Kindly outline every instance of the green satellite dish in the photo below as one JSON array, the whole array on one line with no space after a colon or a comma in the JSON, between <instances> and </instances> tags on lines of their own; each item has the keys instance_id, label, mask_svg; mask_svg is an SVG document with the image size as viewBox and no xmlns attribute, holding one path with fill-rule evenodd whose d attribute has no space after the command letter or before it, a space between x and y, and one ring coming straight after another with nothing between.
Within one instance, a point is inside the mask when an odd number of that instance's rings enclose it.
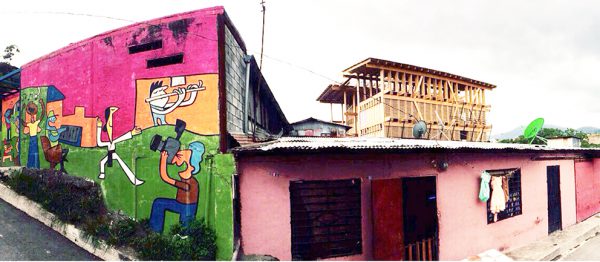
<instances>
[{"instance_id":1,"label":"green satellite dish","mask_svg":"<svg viewBox=\"0 0 600 262\"><path fill-rule=\"evenodd\" d=\"M543 138L538 136L537 135L542 128L544 123L544 119L542 118L537 118L530 123L524 131L523 137L527 139L531 139L529 143L530 145L536 137L542 140L543 141L547 141Z\"/></svg>"}]
</instances>

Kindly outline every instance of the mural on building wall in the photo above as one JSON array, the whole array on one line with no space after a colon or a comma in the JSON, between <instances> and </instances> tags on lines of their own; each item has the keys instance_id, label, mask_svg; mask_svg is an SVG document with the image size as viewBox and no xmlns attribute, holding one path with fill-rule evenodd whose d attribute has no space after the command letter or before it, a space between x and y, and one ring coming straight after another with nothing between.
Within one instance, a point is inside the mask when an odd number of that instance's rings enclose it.
<instances>
[{"instance_id":1,"label":"mural on building wall","mask_svg":"<svg viewBox=\"0 0 600 262\"><path fill-rule=\"evenodd\" d=\"M142 132L140 128L136 127L129 132L117 138L113 139L114 114L120 108L112 106L105 109L105 116L106 122L104 125L98 117L97 122L97 143L98 147L107 147L107 155L100 160L99 166L100 170L99 179L105 179L105 167L113 167L113 160L117 161L131 183L137 186L142 184L144 181L137 179L135 175L119 156L116 151L116 144L117 144L130 139L134 136L139 134ZM106 132L110 141L101 141L101 132Z\"/></svg>"},{"instance_id":2,"label":"mural on building wall","mask_svg":"<svg viewBox=\"0 0 600 262\"><path fill-rule=\"evenodd\" d=\"M3 150L2 165L20 165L18 152L19 136L19 127L20 123L19 119L20 105L18 94L7 98L2 101L2 107L4 111L2 115L2 122L3 126L2 131Z\"/></svg>"},{"instance_id":3,"label":"mural on building wall","mask_svg":"<svg viewBox=\"0 0 600 262\"><path fill-rule=\"evenodd\" d=\"M203 219L218 233L217 244L226 250L230 248L232 241L231 179L230 174L235 173L232 155L219 154L217 74L186 76L136 80L136 99L135 124L128 127L130 131L117 137L114 129L118 126L123 130L123 118L127 118L127 112L120 109L121 105L108 106L101 115L89 115L93 105L84 103L75 106L73 115L64 115L63 105L71 98L65 97L58 86L29 87L22 89L23 115L21 121L30 125L27 131L23 127L21 156L35 162L37 152L37 163L31 163L31 167L50 168L60 168L71 175L87 177L99 183L108 207L114 210L121 210L135 219L150 218L153 231L164 232L174 224L187 223L194 218ZM163 103L167 99L164 109L169 108L169 112L152 112L151 102L159 100ZM218 167L199 168L206 156L210 156L209 163ZM9 121L13 129L19 118ZM17 142L18 132L11 131L15 133L13 142ZM10 113L4 112L3 117L10 119ZM222 250L221 257L226 258L227 252ZM3 140L7 135L8 130L3 130ZM36 133L29 132L37 125ZM15 149L5 146L8 152ZM11 99L12 106L18 102ZM12 159L2 158L7 162Z\"/></svg>"},{"instance_id":4,"label":"mural on building wall","mask_svg":"<svg viewBox=\"0 0 600 262\"><path fill-rule=\"evenodd\" d=\"M205 90L205 88L201 79L198 84L191 84L184 88L176 88L170 93L166 93L165 90L170 86L163 85L163 81L159 81L153 82L150 86L150 96L144 100L149 104L153 121L155 126L166 124L165 116L180 107L188 106L195 102L198 91ZM171 81L171 86L176 86L181 84L185 84L185 77L173 77ZM176 97L174 102L169 102L170 97Z\"/></svg>"},{"instance_id":5,"label":"mural on building wall","mask_svg":"<svg viewBox=\"0 0 600 262\"><path fill-rule=\"evenodd\" d=\"M47 116L46 125L46 136L42 136L40 139L44 155L45 160L49 162L51 169L55 169L56 165L60 163L60 171L67 173L64 167L64 162L67 161L67 155L69 151L67 148L63 149L59 141L60 135L65 132L67 128L62 126L59 115L55 114L53 110L50 110Z\"/></svg>"},{"instance_id":6,"label":"mural on building wall","mask_svg":"<svg viewBox=\"0 0 600 262\"><path fill-rule=\"evenodd\" d=\"M38 133L43 130L40 126L41 121L45 116L45 110L44 101L39 97L39 103L32 101L27 102L26 106L24 111L26 112L24 121L20 123L22 123L23 128L23 133L28 134L29 141L28 146L27 164L26 166L30 168L40 168L39 150L38 143ZM38 89L38 94L33 97L37 98L39 95L39 87Z\"/></svg>"},{"instance_id":7,"label":"mural on building wall","mask_svg":"<svg viewBox=\"0 0 600 262\"><path fill-rule=\"evenodd\" d=\"M175 129L177 137L170 137L163 141L161 135L155 135L151 142L150 149L154 151L160 151L159 170L161 180L165 183L173 187L177 188L176 198L157 198L153 201L150 218L150 225L153 230L157 232L163 232L165 216L166 210L179 215L179 222L185 226L196 217L199 193L199 185L197 180L194 176L200 173L201 169L200 165L205 151L205 146L200 142L196 141L189 144L188 149L182 149L180 139L186 125L184 121L178 120ZM179 167L186 167L183 171L178 172L179 180L174 179L169 176L167 169L167 165L175 165Z\"/></svg>"},{"instance_id":8,"label":"mural on building wall","mask_svg":"<svg viewBox=\"0 0 600 262\"><path fill-rule=\"evenodd\" d=\"M45 117L39 118L38 149L40 168L64 168L70 175L85 177L99 184L107 207L112 210L119 210L135 219L146 219L151 217L153 203L158 199L176 199L178 188L161 179L159 168L161 150L153 151L150 147L157 134L165 141L176 136L174 132L178 119L186 123L177 151L189 150L192 143L199 142L204 146L202 169L192 176L199 183L195 217L206 221L209 227L215 230L217 237L217 260L230 260L233 247L233 223L231 174L235 173L233 155L219 153L219 62L223 57L218 53L218 41L197 41L198 37L185 37L187 33L218 38L217 19L224 11L220 7L163 18L118 29L80 42L24 65L21 72L21 102L12 113L13 121L6 122L5 110L15 106L19 95L3 99L1 141L7 139L14 164L7 157L2 165L18 164L20 154L21 164L25 165L29 151L30 135L20 132L21 146L18 146L20 120L25 120L25 110L20 117L14 115L32 99L25 98L38 93L45 105ZM181 53L186 58L180 63L148 68L146 62L171 53ZM111 107L119 108L112 116L112 138L98 126L98 118L104 126L108 121L104 110ZM164 214L163 231L168 231L170 227L180 223L181 215L167 210ZM167 172L174 180L182 180L176 175L186 169L186 165L167 164ZM98 132L103 143L113 143L119 160L112 154L115 166L108 167L109 146L98 144ZM162 43L153 50L130 53L132 49L157 41ZM118 138L124 135L128 136L137 127L143 131L115 144ZM124 167L132 172L134 179L144 183L134 186ZM100 179L100 165L105 158L104 179ZM234 37L230 36L227 45L237 45ZM42 109L39 100L35 99L38 110ZM226 77L239 77L238 83L246 78L232 75ZM7 137L7 122L12 130Z\"/></svg>"},{"instance_id":9,"label":"mural on building wall","mask_svg":"<svg viewBox=\"0 0 600 262\"><path fill-rule=\"evenodd\" d=\"M218 114L216 103L218 96L217 88L218 74L205 74L203 75L177 76L148 79L141 79L136 81L136 106L135 125L142 129L167 124L173 125L177 119L185 119L188 125L187 131L202 135L213 135L218 134L219 130L218 121ZM193 115L198 117L189 117Z\"/></svg>"}]
</instances>

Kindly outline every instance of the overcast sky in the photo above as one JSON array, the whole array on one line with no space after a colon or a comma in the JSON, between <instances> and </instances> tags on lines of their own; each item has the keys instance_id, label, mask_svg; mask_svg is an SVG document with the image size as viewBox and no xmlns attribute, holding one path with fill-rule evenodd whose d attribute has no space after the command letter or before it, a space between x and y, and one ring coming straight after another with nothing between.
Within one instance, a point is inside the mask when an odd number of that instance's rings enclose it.
<instances>
[{"instance_id":1,"label":"overcast sky","mask_svg":"<svg viewBox=\"0 0 600 262\"><path fill-rule=\"evenodd\" d=\"M502 133L527 124L536 117L545 117L546 123L568 127L600 126L600 1L388 1L266 0L265 58L263 64L264 75L290 123L312 116L330 121L329 106L316 102L316 98L332 80L340 81L342 70L368 57L373 57L445 71L497 85L496 89L486 95L493 108L488 120L493 126L493 134ZM1 31L0 47L16 43L21 50L12 63L18 66L74 42L132 23L222 4L245 41L250 53L258 57L260 47L261 17L259 0L217 1L200 0L92 1L35 1L19 0L4 4L0 14ZM86 14L93 15L68 15L63 13Z\"/></svg>"}]
</instances>

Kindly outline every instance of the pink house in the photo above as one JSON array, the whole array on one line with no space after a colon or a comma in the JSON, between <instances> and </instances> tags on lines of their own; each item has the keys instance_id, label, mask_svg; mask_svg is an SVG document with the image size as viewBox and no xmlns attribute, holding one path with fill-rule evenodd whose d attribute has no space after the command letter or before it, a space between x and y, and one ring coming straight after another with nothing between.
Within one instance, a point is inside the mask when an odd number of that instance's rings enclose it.
<instances>
[{"instance_id":1,"label":"pink house","mask_svg":"<svg viewBox=\"0 0 600 262\"><path fill-rule=\"evenodd\" d=\"M579 217L575 185L583 180L574 172L582 170L588 180L597 175L600 150L572 149L552 149L541 146L468 142L373 138L283 138L272 142L239 148L235 152L239 177L239 196L241 203L241 241L244 254L268 254L283 260L300 259L367 260L458 260L491 249L507 250L527 244L576 223ZM488 202L479 201L481 174L485 171L493 176L506 177L509 192L505 210L493 217ZM573 159L585 159L586 167Z\"/></svg>"}]
</instances>

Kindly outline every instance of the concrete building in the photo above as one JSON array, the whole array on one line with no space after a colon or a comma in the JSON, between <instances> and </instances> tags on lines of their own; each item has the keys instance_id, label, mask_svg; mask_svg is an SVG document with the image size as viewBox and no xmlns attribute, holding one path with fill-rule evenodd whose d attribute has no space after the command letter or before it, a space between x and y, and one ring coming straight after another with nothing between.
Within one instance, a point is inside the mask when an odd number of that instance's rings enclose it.
<instances>
[{"instance_id":1,"label":"concrete building","mask_svg":"<svg viewBox=\"0 0 600 262\"><path fill-rule=\"evenodd\" d=\"M204 219L208 226L216 231L218 251L217 258L223 260L230 259L234 249L235 236L232 191L232 176L235 172L234 160L227 150L240 144L237 138L252 137L262 138L288 130L288 123L259 69L254 58L247 55L243 40L222 7L213 7L150 20L109 31L72 44L23 65L20 74L21 93L2 97L2 138L11 145L9 152L21 158L21 163L32 168L53 168L60 164L71 175L87 177L102 184L105 201L111 210L121 210L134 219L150 218L156 231L166 231L173 225L193 218ZM179 213L154 210L165 199L174 199L178 194L178 189L160 178L158 167L163 161L170 165L184 166L194 174L191 178L198 194L189 198L185 204L195 207ZM170 161L181 151L189 152L186 158ZM5 165L18 165L17 158L1 163ZM23 111L22 117L7 113L7 110ZM159 151L169 151L169 158L163 160ZM173 179L184 180L171 169ZM18 128L20 122L27 124L26 128Z\"/></svg>"},{"instance_id":2,"label":"concrete building","mask_svg":"<svg viewBox=\"0 0 600 262\"><path fill-rule=\"evenodd\" d=\"M311 117L300 121L296 122L290 124L292 129L290 132L290 136L311 137L342 137L346 136L346 133L351 127L340 124L331 122L329 122L317 119Z\"/></svg>"},{"instance_id":3,"label":"concrete building","mask_svg":"<svg viewBox=\"0 0 600 262\"><path fill-rule=\"evenodd\" d=\"M282 138L273 142L234 149L237 160L241 206L241 230L242 248L247 253L272 255L282 260L301 259L370 260L460 260L493 248L503 251L522 246L575 223L582 218L599 211L597 201L599 194L587 200L587 210L581 210L580 193L576 198L576 186L600 176L600 150L576 149L553 149L542 146L469 142L374 138ZM484 171L494 176L506 177L508 200L503 211L494 220L489 201L483 202L479 199L481 176ZM592 194L590 184L584 192Z\"/></svg>"},{"instance_id":4,"label":"concrete building","mask_svg":"<svg viewBox=\"0 0 600 262\"><path fill-rule=\"evenodd\" d=\"M566 147L570 147L574 148L577 147L581 147L581 141L582 140L577 137L573 136L566 136L562 137L558 137L548 138L547 141L547 145L550 147L559 147L557 148Z\"/></svg>"}]
</instances>

